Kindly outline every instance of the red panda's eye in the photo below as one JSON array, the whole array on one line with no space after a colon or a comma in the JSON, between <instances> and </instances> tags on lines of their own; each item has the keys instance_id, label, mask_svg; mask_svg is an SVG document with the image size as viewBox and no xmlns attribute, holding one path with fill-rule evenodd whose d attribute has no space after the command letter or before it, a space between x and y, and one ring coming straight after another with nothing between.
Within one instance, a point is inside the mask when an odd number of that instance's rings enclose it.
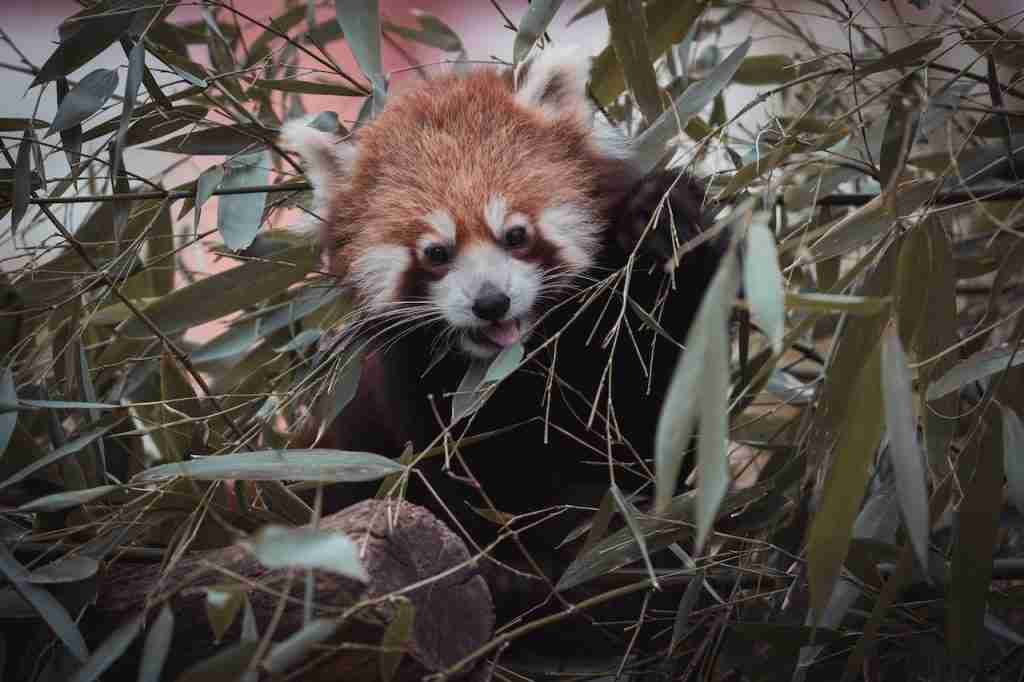
<instances>
[{"instance_id":1,"label":"red panda's eye","mask_svg":"<svg viewBox=\"0 0 1024 682\"><path fill-rule=\"evenodd\" d=\"M503 240L506 247L511 248L519 248L525 245L528 237L526 228L522 226L516 226L508 229L504 234Z\"/></svg>"},{"instance_id":2,"label":"red panda's eye","mask_svg":"<svg viewBox=\"0 0 1024 682\"><path fill-rule=\"evenodd\" d=\"M435 244L427 247L424 251L425 256L430 265L437 267L443 266L449 262L451 258L451 254L448 248L443 245Z\"/></svg>"}]
</instances>

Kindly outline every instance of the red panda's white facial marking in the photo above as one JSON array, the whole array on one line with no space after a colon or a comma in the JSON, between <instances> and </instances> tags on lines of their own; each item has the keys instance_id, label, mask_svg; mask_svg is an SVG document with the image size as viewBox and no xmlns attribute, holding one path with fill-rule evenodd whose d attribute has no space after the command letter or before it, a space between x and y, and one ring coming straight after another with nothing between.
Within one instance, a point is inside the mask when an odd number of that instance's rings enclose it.
<instances>
[{"instance_id":1,"label":"red panda's white facial marking","mask_svg":"<svg viewBox=\"0 0 1024 682\"><path fill-rule=\"evenodd\" d=\"M372 247L356 258L351 267L351 275L358 278L363 287L363 295L371 308L384 308L396 301L400 294L401 284L403 275L413 264L407 247L386 244Z\"/></svg>"},{"instance_id":2,"label":"red panda's white facial marking","mask_svg":"<svg viewBox=\"0 0 1024 682\"><path fill-rule=\"evenodd\" d=\"M461 249L444 276L430 286L429 297L438 308L449 325L458 332L458 343L465 352L478 357L492 357L503 348L524 339L529 327L535 319L534 306L542 286L542 273L536 264L517 257L499 244L480 242Z\"/></svg>"}]
</instances>

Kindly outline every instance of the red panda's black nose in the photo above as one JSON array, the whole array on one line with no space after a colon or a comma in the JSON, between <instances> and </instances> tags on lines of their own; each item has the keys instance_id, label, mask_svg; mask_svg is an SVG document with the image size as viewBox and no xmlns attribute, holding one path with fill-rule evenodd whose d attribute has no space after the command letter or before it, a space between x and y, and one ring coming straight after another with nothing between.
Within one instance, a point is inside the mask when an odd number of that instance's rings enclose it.
<instances>
[{"instance_id":1,"label":"red panda's black nose","mask_svg":"<svg viewBox=\"0 0 1024 682\"><path fill-rule=\"evenodd\" d=\"M496 287L490 283L482 285L472 305L472 310L478 318L491 322L497 322L506 314L510 306L510 298Z\"/></svg>"}]
</instances>

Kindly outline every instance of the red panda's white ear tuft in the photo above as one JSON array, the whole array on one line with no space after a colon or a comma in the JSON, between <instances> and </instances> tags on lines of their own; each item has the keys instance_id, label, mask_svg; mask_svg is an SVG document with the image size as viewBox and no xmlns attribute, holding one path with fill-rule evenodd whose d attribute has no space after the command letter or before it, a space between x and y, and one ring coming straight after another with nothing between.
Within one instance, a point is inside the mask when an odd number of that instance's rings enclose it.
<instances>
[{"instance_id":1,"label":"red panda's white ear tuft","mask_svg":"<svg viewBox=\"0 0 1024 682\"><path fill-rule=\"evenodd\" d=\"M313 118L299 118L286 122L280 132L279 143L283 149L297 153L301 158L307 178L313 186L315 199L318 206L323 206L333 187L343 184L350 174L355 158L355 149L353 145L342 141L337 134L322 131L310 124Z\"/></svg>"},{"instance_id":2,"label":"red panda's white ear tuft","mask_svg":"<svg viewBox=\"0 0 1024 682\"><path fill-rule=\"evenodd\" d=\"M515 97L518 103L527 107L538 108L552 119L572 115L589 124L593 115L593 108L588 99L586 90L592 59L580 47L569 45L547 46L534 58L520 66L516 73L517 91Z\"/></svg>"}]
</instances>

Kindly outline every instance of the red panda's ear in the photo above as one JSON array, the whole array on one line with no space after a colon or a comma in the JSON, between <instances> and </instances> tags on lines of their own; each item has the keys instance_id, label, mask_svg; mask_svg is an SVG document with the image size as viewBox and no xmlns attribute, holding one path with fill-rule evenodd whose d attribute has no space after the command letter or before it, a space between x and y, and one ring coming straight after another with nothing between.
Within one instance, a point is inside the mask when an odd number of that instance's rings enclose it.
<instances>
[{"instance_id":1,"label":"red panda's ear","mask_svg":"<svg viewBox=\"0 0 1024 682\"><path fill-rule=\"evenodd\" d=\"M578 117L582 122L589 123L594 111L587 97L586 88L592 59L576 46L566 45L561 46L549 46L531 60L521 65L516 74L517 89L515 96L517 102L525 107L538 108L550 118L559 118L569 115Z\"/></svg>"},{"instance_id":2,"label":"red panda's ear","mask_svg":"<svg viewBox=\"0 0 1024 682\"><path fill-rule=\"evenodd\" d=\"M306 175L313 187L317 205L323 205L333 188L343 185L349 177L355 158L355 149L353 145L340 139L337 134L322 131L310 124L310 119L301 118L289 121L282 127L279 142L283 149L297 153L301 158Z\"/></svg>"}]
</instances>

